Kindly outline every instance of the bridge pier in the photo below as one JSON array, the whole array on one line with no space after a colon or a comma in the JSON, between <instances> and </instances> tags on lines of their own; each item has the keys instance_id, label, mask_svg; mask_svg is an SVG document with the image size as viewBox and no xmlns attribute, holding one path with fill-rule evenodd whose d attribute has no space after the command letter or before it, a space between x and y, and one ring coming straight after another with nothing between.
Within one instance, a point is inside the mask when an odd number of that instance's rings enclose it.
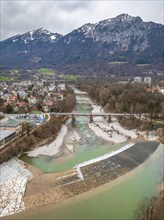
<instances>
[{"instance_id":1,"label":"bridge pier","mask_svg":"<svg viewBox=\"0 0 164 220\"><path fill-rule=\"evenodd\" d=\"M74 124L76 123L76 119L74 115L72 113L72 116L71 123Z\"/></svg>"},{"instance_id":2,"label":"bridge pier","mask_svg":"<svg viewBox=\"0 0 164 220\"><path fill-rule=\"evenodd\" d=\"M93 116L92 115L88 116L90 117L89 122L89 123L93 123L94 121L93 120Z\"/></svg>"},{"instance_id":3,"label":"bridge pier","mask_svg":"<svg viewBox=\"0 0 164 220\"><path fill-rule=\"evenodd\" d=\"M107 120L109 124L111 121L111 115L108 115L108 120Z\"/></svg>"}]
</instances>

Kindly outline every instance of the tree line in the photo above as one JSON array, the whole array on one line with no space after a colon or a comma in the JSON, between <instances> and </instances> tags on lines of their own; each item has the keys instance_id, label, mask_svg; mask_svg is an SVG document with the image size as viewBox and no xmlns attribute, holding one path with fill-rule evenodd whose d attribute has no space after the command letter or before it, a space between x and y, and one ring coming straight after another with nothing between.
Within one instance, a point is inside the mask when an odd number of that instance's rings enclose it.
<instances>
[{"instance_id":1,"label":"tree line","mask_svg":"<svg viewBox=\"0 0 164 220\"><path fill-rule=\"evenodd\" d=\"M103 107L106 112L116 112L121 113L125 112L133 114L137 114L140 119L142 112L152 120L153 118L156 119L162 117L162 108L163 98L162 94L158 93L152 93L148 92L146 86L142 84L138 84L128 83L125 84L121 83L114 83L102 80L82 81L82 80L77 83L78 87L82 90L87 92L91 98Z\"/></svg>"}]
</instances>

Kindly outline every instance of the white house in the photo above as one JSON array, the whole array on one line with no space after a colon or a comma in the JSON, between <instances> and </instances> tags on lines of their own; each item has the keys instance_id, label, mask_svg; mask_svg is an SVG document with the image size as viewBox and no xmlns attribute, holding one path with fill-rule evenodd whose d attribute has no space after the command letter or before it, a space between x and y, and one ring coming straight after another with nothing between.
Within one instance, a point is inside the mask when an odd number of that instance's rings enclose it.
<instances>
[{"instance_id":1,"label":"white house","mask_svg":"<svg viewBox=\"0 0 164 220\"><path fill-rule=\"evenodd\" d=\"M34 105L37 104L37 100L34 96L30 96L28 99L28 101L30 105Z\"/></svg>"},{"instance_id":2,"label":"white house","mask_svg":"<svg viewBox=\"0 0 164 220\"><path fill-rule=\"evenodd\" d=\"M65 90L66 90L65 84L58 84L58 89L62 91Z\"/></svg>"},{"instance_id":3,"label":"white house","mask_svg":"<svg viewBox=\"0 0 164 220\"><path fill-rule=\"evenodd\" d=\"M164 88L162 88L158 90L160 91L158 92L162 93L163 96L164 94Z\"/></svg>"},{"instance_id":4,"label":"white house","mask_svg":"<svg viewBox=\"0 0 164 220\"><path fill-rule=\"evenodd\" d=\"M141 83L142 82L142 78L140 77L134 77L134 82L137 83Z\"/></svg>"},{"instance_id":5,"label":"white house","mask_svg":"<svg viewBox=\"0 0 164 220\"><path fill-rule=\"evenodd\" d=\"M144 77L144 83L149 84L151 84L151 77Z\"/></svg>"}]
</instances>

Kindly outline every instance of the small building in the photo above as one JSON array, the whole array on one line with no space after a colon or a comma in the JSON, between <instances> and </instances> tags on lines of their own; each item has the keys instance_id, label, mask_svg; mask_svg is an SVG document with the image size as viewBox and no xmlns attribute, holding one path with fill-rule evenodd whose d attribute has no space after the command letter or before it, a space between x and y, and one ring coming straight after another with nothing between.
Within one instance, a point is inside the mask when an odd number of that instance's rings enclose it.
<instances>
[{"instance_id":1,"label":"small building","mask_svg":"<svg viewBox=\"0 0 164 220\"><path fill-rule=\"evenodd\" d=\"M36 105L37 103L37 99L33 96L31 95L28 99L29 104L32 105Z\"/></svg>"},{"instance_id":2,"label":"small building","mask_svg":"<svg viewBox=\"0 0 164 220\"><path fill-rule=\"evenodd\" d=\"M25 118L27 119L21 118L23 119L13 119L5 122L1 124L0 125L0 130L4 130L15 131L17 133L19 133L22 129L22 124L25 123L29 123L30 126L33 127L36 125L35 120L34 120L30 118Z\"/></svg>"},{"instance_id":3,"label":"small building","mask_svg":"<svg viewBox=\"0 0 164 220\"><path fill-rule=\"evenodd\" d=\"M59 91L63 91L66 90L65 84L58 84L58 89Z\"/></svg>"},{"instance_id":4,"label":"small building","mask_svg":"<svg viewBox=\"0 0 164 220\"><path fill-rule=\"evenodd\" d=\"M49 107L45 105L43 105L42 108L43 108L43 112L49 112Z\"/></svg>"},{"instance_id":5,"label":"small building","mask_svg":"<svg viewBox=\"0 0 164 220\"><path fill-rule=\"evenodd\" d=\"M21 91L18 91L19 96L24 99L27 98L27 93L23 90L19 90Z\"/></svg>"},{"instance_id":6,"label":"small building","mask_svg":"<svg viewBox=\"0 0 164 220\"><path fill-rule=\"evenodd\" d=\"M7 121L3 123L0 124L0 129L3 130L15 131L17 133L21 131L21 125L20 121L14 120L11 120Z\"/></svg>"},{"instance_id":7,"label":"small building","mask_svg":"<svg viewBox=\"0 0 164 220\"><path fill-rule=\"evenodd\" d=\"M153 93L158 92L158 89L154 87L150 88L149 88L145 91Z\"/></svg>"},{"instance_id":8,"label":"small building","mask_svg":"<svg viewBox=\"0 0 164 220\"><path fill-rule=\"evenodd\" d=\"M164 92L164 88L162 86L161 89L158 85L156 86L151 87L153 88L148 88L147 91L152 93L156 93L154 92L158 93L157 92L162 94L163 96Z\"/></svg>"},{"instance_id":9,"label":"small building","mask_svg":"<svg viewBox=\"0 0 164 220\"><path fill-rule=\"evenodd\" d=\"M0 130L0 147L1 145L0 149L2 146L3 145L11 140L16 136L16 132L14 131L4 130Z\"/></svg>"},{"instance_id":10,"label":"small building","mask_svg":"<svg viewBox=\"0 0 164 220\"><path fill-rule=\"evenodd\" d=\"M150 86L151 82L151 77L144 77L144 82L145 84L149 84Z\"/></svg>"},{"instance_id":11,"label":"small building","mask_svg":"<svg viewBox=\"0 0 164 220\"><path fill-rule=\"evenodd\" d=\"M134 82L137 83L141 83L142 82L142 78L140 77L134 77Z\"/></svg>"},{"instance_id":12,"label":"small building","mask_svg":"<svg viewBox=\"0 0 164 220\"><path fill-rule=\"evenodd\" d=\"M159 94L160 92L163 96L164 94L164 88L160 88L159 90Z\"/></svg>"}]
</instances>

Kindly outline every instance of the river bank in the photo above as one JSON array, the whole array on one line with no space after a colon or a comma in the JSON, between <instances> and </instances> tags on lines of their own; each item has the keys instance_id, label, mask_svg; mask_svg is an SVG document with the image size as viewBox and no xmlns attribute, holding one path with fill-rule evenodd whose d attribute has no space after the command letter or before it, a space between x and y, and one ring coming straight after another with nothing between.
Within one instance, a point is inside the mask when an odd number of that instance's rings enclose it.
<instances>
[{"instance_id":1,"label":"river bank","mask_svg":"<svg viewBox=\"0 0 164 220\"><path fill-rule=\"evenodd\" d=\"M148 132L144 131L140 131L136 129L127 129L120 125L120 124L116 118L112 116L109 124L108 119L104 119L103 117L94 117L94 122L88 125L89 127L95 134L96 135L110 142L115 143L120 143L124 142L128 140L139 138L144 140L153 141L158 140L158 137L151 131ZM105 113L102 107L98 105L96 105L92 103L92 109L93 107L92 113Z\"/></svg>"},{"instance_id":2,"label":"river bank","mask_svg":"<svg viewBox=\"0 0 164 220\"><path fill-rule=\"evenodd\" d=\"M61 146L62 146L63 142L63 140L65 136L67 133L67 127L64 125L63 124L55 140L49 144L42 146L28 152L27 155L30 157L36 157L40 155L43 155L52 156L58 153Z\"/></svg>"},{"instance_id":3,"label":"river bank","mask_svg":"<svg viewBox=\"0 0 164 220\"><path fill-rule=\"evenodd\" d=\"M10 216L6 219L46 219L44 218L55 219L64 218L64 216L68 218L72 216L72 218L79 219L76 215L77 215L75 208L78 204L87 204L87 206L90 206L93 201L90 203L87 202L87 200L95 200L97 196L99 198L102 193L105 197L109 190L114 189L115 193L119 190L117 189L121 184L121 188L122 187L128 183L133 181L134 183L136 182L136 189L132 189L138 191L139 194L139 189L138 187L143 184L136 181L136 175L141 175L144 170L144 166L149 167L153 166L153 161L156 161L163 150L163 146L160 145L156 151L151 155L149 159L139 166L131 171L120 177L112 181L93 189L83 193L67 199L57 204L56 203L54 204L48 205L44 207L44 211L43 213L43 208L37 208L33 210L31 209L24 212L22 212L18 214ZM85 217L86 220L87 213L79 213L79 217ZM71 216L69 209L70 211L70 205L74 207L74 211ZM57 214L53 215L52 216L52 210ZM100 210L99 209L97 206L97 210ZM146 176L149 175L145 173ZM121 205L124 207L124 204ZM108 218L103 218L106 219L110 219ZM78 209L79 211L79 207L78 205ZM102 217L103 215L101 211ZM94 211L98 214L96 211ZM63 213L66 212L65 214Z\"/></svg>"},{"instance_id":4,"label":"river bank","mask_svg":"<svg viewBox=\"0 0 164 220\"><path fill-rule=\"evenodd\" d=\"M0 165L1 174L0 183L1 188L0 209L0 217L10 215L21 211L26 209L23 201L23 197L25 193L27 183L33 178L33 176L31 172L27 169L25 167L23 163L15 158L13 158L8 161Z\"/></svg>"}]
</instances>

